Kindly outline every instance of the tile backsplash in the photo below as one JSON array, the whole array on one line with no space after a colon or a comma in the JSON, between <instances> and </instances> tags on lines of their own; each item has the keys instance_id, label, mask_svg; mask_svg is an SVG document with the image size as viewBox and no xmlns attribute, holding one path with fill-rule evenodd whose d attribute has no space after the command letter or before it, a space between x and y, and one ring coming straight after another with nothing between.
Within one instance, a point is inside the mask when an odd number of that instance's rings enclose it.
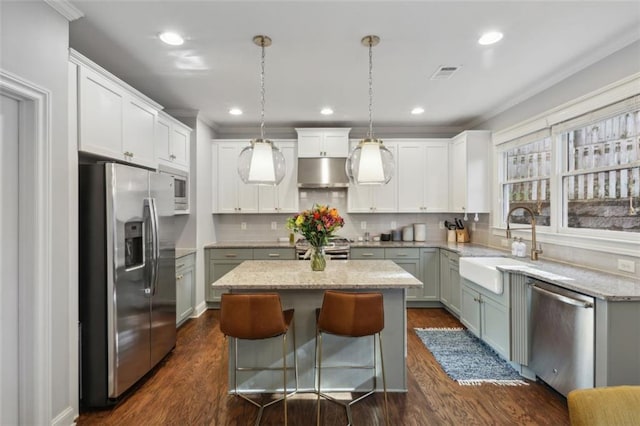
<instances>
[{"instance_id":1,"label":"tile backsplash","mask_svg":"<svg viewBox=\"0 0 640 426\"><path fill-rule=\"evenodd\" d=\"M359 213L347 213L347 189L330 190L326 189L318 190L300 190L299 207L300 211L311 208L315 204L325 204L338 209L341 215L345 220L345 226L339 231L337 235L353 239L363 236L365 232L369 232L372 237L384 233L391 232L393 224L398 229L416 223L426 223L426 239L432 241L446 241L446 230L440 228L440 223L446 220L452 221L456 217L463 220L463 214L441 213L377 213L373 214ZM286 219L293 214L219 214L213 216L216 241L275 241L279 238L288 237L289 233L285 226ZM478 222L473 222L474 215L469 215L468 220L465 224L470 230L471 241L487 245L489 235L488 226L489 214L478 214ZM271 229L275 222L275 229Z\"/></svg>"}]
</instances>

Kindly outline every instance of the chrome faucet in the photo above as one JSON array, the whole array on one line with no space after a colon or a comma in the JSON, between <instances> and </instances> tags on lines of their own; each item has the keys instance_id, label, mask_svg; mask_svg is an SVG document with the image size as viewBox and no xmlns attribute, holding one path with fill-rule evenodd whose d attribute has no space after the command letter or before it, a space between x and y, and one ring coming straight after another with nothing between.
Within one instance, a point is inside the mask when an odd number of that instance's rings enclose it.
<instances>
[{"instance_id":1,"label":"chrome faucet","mask_svg":"<svg viewBox=\"0 0 640 426\"><path fill-rule=\"evenodd\" d=\"M531 217L531 252L530 257L532 261L538 260L538 255L543 253L542 248L537 246L536 237L536 221L534 213L530 208L522 206L515 206L510 209L507 215L506 223L507 221L506 235L507 239L511 239L511 233L509 224L509 220L512 214L515 210L522 209L529 213Z\"/></svg>"}]
</instances>

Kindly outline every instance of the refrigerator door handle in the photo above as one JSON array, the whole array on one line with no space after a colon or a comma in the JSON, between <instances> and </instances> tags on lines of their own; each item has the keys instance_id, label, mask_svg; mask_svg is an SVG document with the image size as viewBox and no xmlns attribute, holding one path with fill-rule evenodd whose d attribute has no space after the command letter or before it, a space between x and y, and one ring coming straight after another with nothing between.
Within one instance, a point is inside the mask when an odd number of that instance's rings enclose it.
<instances>
[{"instance_id":1,"label":"refrigerator door handle","mask_svg":"<svg viewBox=\"0 0 640 426\"><path fill-rule=\"evenodd\" d=\"M151 284L152 282L152 295L156 295L159 268L160 252L158 233L158 219L157 206L155 198L150 198L152 209L151 213L152 235L153 257L153 274Z\"/></svg>"}]
</instances>

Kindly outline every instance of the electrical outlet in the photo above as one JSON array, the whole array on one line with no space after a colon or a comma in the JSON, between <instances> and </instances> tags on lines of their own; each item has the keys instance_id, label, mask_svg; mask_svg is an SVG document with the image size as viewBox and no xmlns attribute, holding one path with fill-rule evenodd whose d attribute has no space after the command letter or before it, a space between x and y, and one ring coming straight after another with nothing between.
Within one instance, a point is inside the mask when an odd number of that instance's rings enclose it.
<instances>
[{"instance_id":1,"label":"electrical outlet","mask_svg":"<svg viewBox=\"0 0 640 426\"><path fill-rule=\"evenodd\" d=\"M246 230L247 228L247 223L245 222L241 222L241 230Z\"/></svg>"},{"instance_id":2,"label":"electrical outlet","mask_svg":"<svg viewBox=\"0 0 640 426\"><path fill-rule=\"evenodd\" d=\"M397 225L397 222L395 221L391 221L390 228L391 229L396 229Z\"/></svg>"},{"instance_id":3,"label":"electrical outlet","mask_svg":"<svg viewBox=\"0 0 640 426\"><path fill-rule=\"evenodd\" d=\"M271 230L277 230L277 223L276 221L272 221L271 224Z\"/></svg>"},{"instance_id":4,"label":"electrical outlet","mask_svg":"<svg viewBox=\"0 0 640 426\"><path fill-rule=\"evenodd\" d=\"M501 246L505 247L509 247L509 240L507 239L502 239L501 242Z\"/></svg>"},{"instance_id":5,"label":"electrical outlet","mask_svg":"<svg viewBox=\"0 0 640 426\"><path fill-rule=\"evenodd\" d=\"M445 229L444 222L445 221L439 221L438 225L439 229Z\"/></svg>"},{"instance_id":6,"label":"electrical outlet","mask_svg":"<svg viewBox=\"0 0 640 426\"><path fill-rule=\"evenodd\" d=\"M361 230L365 230L367 229L367 225L366 221L361 221L360 224Z\"/></svg>"},{"instance_id":7,"label":"electrical outlet","mask_svg":"<svg viewBox=\"0 0 640 426\"><path fill-rule=\"evenodd\" d=\"M618 270L626 272L635 273L635 262L631 260L619 259L618 260Z\"/></svg>"}]
</instances>

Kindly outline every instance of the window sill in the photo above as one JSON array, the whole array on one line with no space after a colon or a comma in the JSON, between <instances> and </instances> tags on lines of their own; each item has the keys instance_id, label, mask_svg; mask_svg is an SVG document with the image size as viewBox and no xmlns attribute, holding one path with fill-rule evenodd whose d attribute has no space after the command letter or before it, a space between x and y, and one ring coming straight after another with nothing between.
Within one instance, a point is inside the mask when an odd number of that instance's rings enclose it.
<instances>
[{"instance_id":1,"label":"window sill","mask_svg":"<svg viewBox=\"0 0 640 426\"><path fill-rule=\"evenodd\" d=\"M557 233L543 228L536 228L536 236L537 242L582 249L605 252L615 254L635 257L639 257L640 253L640 234L625 235L618 237L595 235L586 235L583 233L577 234L575 230L566 230L561 233ZM530 229L522 230L512 229L511 229L512 236L522 238L526 241L530 241L531 233ZM492 229L492 235L498 237L506 238L506 227L494 227Z\"/></svg>"}]
</instances>

